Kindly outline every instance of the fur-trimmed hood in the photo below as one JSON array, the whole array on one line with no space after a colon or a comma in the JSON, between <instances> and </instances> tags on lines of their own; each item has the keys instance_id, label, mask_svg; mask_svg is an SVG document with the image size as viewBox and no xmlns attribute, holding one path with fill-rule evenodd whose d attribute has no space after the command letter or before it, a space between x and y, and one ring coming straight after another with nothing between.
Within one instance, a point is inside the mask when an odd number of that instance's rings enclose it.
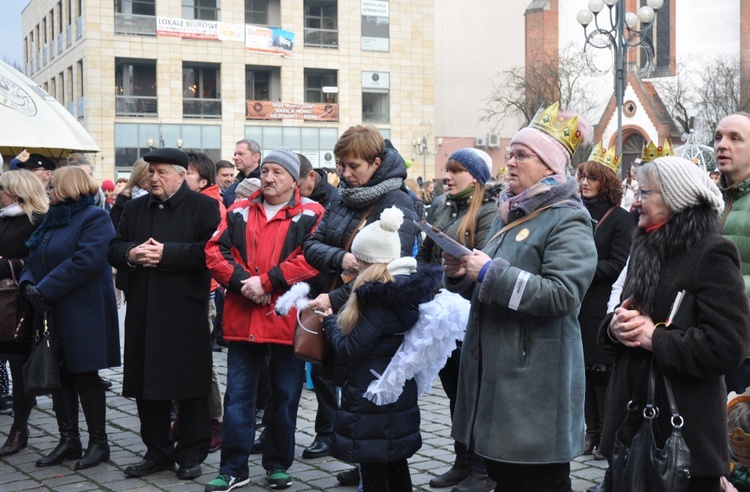
<instances>
[{"instance_id":1,"label":"fur-trimmed hood","mask_svg":"<svg viewBox=\"0 0 750 492\"><path fill-rule=\"evenodd\" d=\"M422 264L417 267L417 271L410 275L397 275L394 282L368 282L360 286L356 291L360 303L382 304L395 306L408 305L417 305L429 300L438 285L442 280L442 266L433 264Z\"/></svg>"},{"instance_id":2,"label":"fur-trimmed hood","mask_svg":"<svg viewBox=\"0 0 750 492\"><path fill-rule=\"evenodd\" d=\"M674 214L662 228L649 234L639 227L634 235L626 280L623 288L622 299L633 298L632 309L639 309L650 315L653 313L653 305L660 278L662 265L669 259L680 252L687 251L706 235L720 233L719 216L709 205L702 203Z\"/></svg>"}]
</instances>

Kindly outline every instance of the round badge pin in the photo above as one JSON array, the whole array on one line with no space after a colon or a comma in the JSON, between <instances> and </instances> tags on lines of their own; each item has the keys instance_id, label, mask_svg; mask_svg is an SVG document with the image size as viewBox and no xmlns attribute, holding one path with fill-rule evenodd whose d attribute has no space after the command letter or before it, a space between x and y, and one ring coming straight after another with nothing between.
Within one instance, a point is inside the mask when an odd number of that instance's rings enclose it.
<instances>
[{"instance_id":1,"label":"round badge pin","mask_svg":"<svg viewBox=\"0 0 750 492\"><path fill-rule=\"evenodd\" d=\"M523 228L517 235L515 239L518 242L525 240L529 235L529 231L527 228Z\"/></svg>"}]
</instances>

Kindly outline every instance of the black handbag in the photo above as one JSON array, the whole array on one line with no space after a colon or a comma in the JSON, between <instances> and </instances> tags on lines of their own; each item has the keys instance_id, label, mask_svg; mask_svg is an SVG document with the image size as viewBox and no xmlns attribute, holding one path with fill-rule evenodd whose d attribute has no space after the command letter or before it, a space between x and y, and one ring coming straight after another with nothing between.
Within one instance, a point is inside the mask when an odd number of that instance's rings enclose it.
<instances>
[{"instance_id":1,"label":"black handbag","mask_svg":"<svg viewBox=\"0 0 750 492\"><path fill-rule=\"evenodd\" d=\"M654 420L660 411L655 405L656 372L660 372L652 359L649 369L646 405L640 413L635 394L628 404L628 415L616 433L611 464L613 479L612 492L683 492L687 490L690 477L691 453L684 440L682 432L684 421L678 410L669 378L661 373L669 404L671 415L672 432L666 442L661 441Z\"/></svg>"},{"instance_id":2,"label":"black handbag","mask_svg":"<svg viewBox=\"0 0 750 492\"><path fill-rule=\"evenodd\" d=\"M35 344L29 357L22 369L24 381L24 388L27 396L39 396L49 394L61 389L60 370L60 358L58 345L48 326L48 311L42 311L38 313L42 320L42 327L36 327L34 340Z\"/></svg>"}]
</instances>

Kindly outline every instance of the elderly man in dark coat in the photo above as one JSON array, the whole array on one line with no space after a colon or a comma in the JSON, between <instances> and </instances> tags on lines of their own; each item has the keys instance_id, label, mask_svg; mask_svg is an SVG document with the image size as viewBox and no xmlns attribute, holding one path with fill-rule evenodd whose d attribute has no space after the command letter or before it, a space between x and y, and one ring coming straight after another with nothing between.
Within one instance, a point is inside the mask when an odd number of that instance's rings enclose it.
<instances>
[{"instance_id":1,"label":"elderly man in dark coat","mask_svg":"<svg viewBox=\"0 0 750 492\"><path fill-rule=\"evenodd\" d=\"M210 443L209 395L212 359L210 334L206 327L210 278L203 249L221 220L217 201L190 190L184 181L188 164L188 155L177 149L158 149L143 157L149 164L150 194L131 200L126 206L116 235L110 244L108 255L110 263L128 277L125 283L126 306L123 396L136 398L141 425L141 436L147 448L143 461L126 467L126 475L141 477L179 465L178 476L182 480L201 476L200 464L207 455ZM170 435L170 400L179 400L181 440L175 446Z\"/></svg>"}]
</instances>

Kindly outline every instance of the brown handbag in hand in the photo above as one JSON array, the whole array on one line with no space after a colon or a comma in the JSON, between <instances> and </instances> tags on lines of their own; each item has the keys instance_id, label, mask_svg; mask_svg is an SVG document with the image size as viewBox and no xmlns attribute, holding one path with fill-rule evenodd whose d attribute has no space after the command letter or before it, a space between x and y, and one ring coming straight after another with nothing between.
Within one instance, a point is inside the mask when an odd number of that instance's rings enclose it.
<instances>
[{"instance_id":1,"label":"brown handbag in hand","mask_svg":"<svg viewBox=\"0 0 750 492\"><path fill-rule=\"evenodd\" d=\"M321 363L328 353L330 349L330 345L325 335L321 317L312 309L297 310L297 325L295 330L293 346L296 357L306 362L317 363Z\"/></svg>"}]
</instances>

